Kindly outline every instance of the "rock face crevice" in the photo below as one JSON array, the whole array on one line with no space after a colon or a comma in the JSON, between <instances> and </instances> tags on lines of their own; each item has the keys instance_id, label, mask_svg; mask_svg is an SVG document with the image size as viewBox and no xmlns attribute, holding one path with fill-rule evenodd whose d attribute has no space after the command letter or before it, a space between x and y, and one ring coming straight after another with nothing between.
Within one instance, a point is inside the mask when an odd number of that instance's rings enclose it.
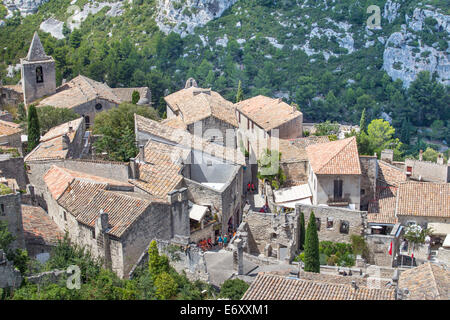
<instances>
[{"instance_id":1,"label":"rock face crevice","mask_svg":"<svg viewBox=\"0 0 450 320\"><path fill-rule=\"evenodd\" d=\"M446 85L450 85L450 70L449 57L450 49L442 50L438 43L433 43L431 47L424 43L418 33L423 32L425 28L425 19L430 17L436 20L435 30L450 33L450 16L432 10L416 8L411 17L406 16L407 25L403 25L401 31L392 33L386 42L386 46L383 55L383 68L393 80L401 79L406 89L416 78L418 73L422 71L428 71L432 74L437 73L437 80ZM450 42L446 41L450 46Z\"/></svg>"},{"instance_id":2,"label":"rock face crevice","mask_svg":"<svg viewBox=\"0 0 450 320\"><path fill-rule=\"evenodd\" d=\"M179 34L183 37L189 34L193 34L196 27L205 25L208 22L221 16L225 10L234 4L238 0L158 0L157 9L157 14L155 19L160 30L167 34L173 31Z\"/></svg>"}]
</instances>

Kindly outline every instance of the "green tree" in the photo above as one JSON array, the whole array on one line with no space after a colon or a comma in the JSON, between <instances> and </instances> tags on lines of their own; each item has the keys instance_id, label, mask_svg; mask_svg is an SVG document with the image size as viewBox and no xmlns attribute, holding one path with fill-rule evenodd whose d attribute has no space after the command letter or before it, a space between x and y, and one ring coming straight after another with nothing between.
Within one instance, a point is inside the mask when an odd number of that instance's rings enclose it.
<instances>
[{"instance_id":1,"label":"green tree","mask_svg":"<svg viewBox=\"0 0 450 320\"><path fill-rule=\"evenodd\" d=\"M240 101L244 100L244 96L243 91L241 86L242 84L241 85L241 80L239 80L237 92L236 99L236 103L240 102Z\"/></svg>"},{"instance_id":2,"label":"green tree","mask_svg":"<svg viewBox=\"0 0 450 320\"><path fill-rule=\"evenodd\" d=\"M336 122L332 123L328 120L322 123L315 124L315 128L316 130L314 134L314 135L319 136L337 135L339 131L339 124Z\"/></svg>"},{"instance_id":3,"label":"green tree","mask_svg":"<svg viewBox=\"0 0 450 320\"><path fill-rule=\"evenodd\" d=\"M71 47L73 48L77 48L80 46L82 38L82 34L80 30L81 29L74 29L70 35L69 38L69 42Z\"/></svg>"},{"instance_id":4,"label":"green tree","mask_svg":"<svg viewBox=\"0 0 450 320\"><path fill-rule=\"evenodd\" d=\"M366 113L366 109L364 108L361 115L360 122L360 131L366 131L366 119L365 115Z\"/></svg>"},{"instance_id":5,"label":"green tree","mask_svg":"<svg viewBox=\"0 0 450 320\"><path fill-rule=\"evenodd\" d=\"M52 128L64 123L80 118L80 116L71 109L63 108L58 108L51 106L46 106L37 108L37 112L39 120L39 123L42 135L49 131Z\"/></svg>"},{"instance_id":6,"label":"green tree","mask_svg":"<svg viewBox=\"0 0 450 320\"><path fill-rule=\"evenodd\" d=\"M175 296L177 292L178 286L176 282L170 274L166 272L162 272L158 276L157 275L155 280L156 292L157 297L162 300L166 300L171 298Z\"/></svg>"},{"instance_id":7,"label":"green tree","mask_svg":"<svg viewBox=\"0 0 450 320\"><path fill-rule=\"evenodd\" d=\"M300 212L299 223L299 246L302 251L304 249L305 239L305 220L303 211Z\"/></svg>"},{"instance_id":8,"label":"green tree","mask_svg":"<svg viewBox=\"0 0 450 320\"><path fill-rule=\"evenodd\" d=\"M436 162L439 154L438 152L430 147L426 147L428 148L423 152L422 157L423 155L423 160L426 161Z\"/></svg>"},{"instance_id":9,"label":"green tree","mask_svg":"<svg viewBox=\"0 0 450 320\"><path fill-rule=\"evenodd\" d=\"M21 122L25 122L27 118L26 111L24 103L19 103L18 106L18 120Z\"/></svg>"},{"instance_id":10,"label":"green tree","mask_svg":"<svg viewBox=\"0 0 450 320\"><path fill-rule=\"evenodd\" d=\"M317 227L314 212L311 212L306 232L305 243L305 248L304 252L305 254L304 258L305 266L305 271L310 272L320 273L320 268L319 245L319 241L317 231Z\"/></svg>"},{"instance_id":11,"label":"green tree","mask_svg":"<svg viewBox=\"0 0 450 320\"><path fill-rule=\"evenodd\" d=\"M150 274L156 277L162 273L167 273L170 269L168 257L164 255L160 255L158 250L156 241L153 240L150 244L148 251L148 255L149 259L148 260L149 270Z\"/></svg>"},{"instance_id":12,"label":"green tree","mask_svg":"<svg viewBox=\"0 0 450 320\"><path fill-rule=\"evenodd\" d=\"M247 290L249 286L246 282L240 279L228 279L223 282L223 283L220 289L220 297L235 300L240 300L243 296Z\"/></svg>"},{"instance_id":13,"label":"green tree","mask_svg":"<svg viewBox=\"0 0 450 320\"><path fill-rule=\"evenodd\" d=\"M135 141L134 126L134 113L155 120L159 118L155 110L151 108L136 105L128 103L124 103L118 106L120 107L98 113L95 118L93 130L94 134L102 135L94 144L98 152L107 152L109 160L118 161L129 161L129 159L136 156L138 151Z\"/></svg>"},{"instance_id":14,"label":"green tree","mask_svg":"<svg viewBox=\"0 0 450 320\"><path fill-rule=\"evenodd\" d=\"M401 150L402 144L398 138L394 138L395 130L388 122L382 119L374 119L369 125L367 129L367 134L361 131L357 138L358 147L358 151L362 154L367 155L372 155L376 152L379 157L382 150L387 149L394 149L394 158L399 159L401 156Z\"/></svg>"},{"instance_id":15,"label":"green tree","mask_svg":"<svg viewBox=\"0 0 450 320\"><path fill-rule=\"evenodd\" d=\"M280 165L281 153L275 150L265 149L261 155L258 161L258 171L257 176L259 179L266 180L271 184L273 188L278 189L285 182L286 178Z\"/></svg>"},{"instance_id":16,"label":"green tree","mask_svg":"<svg viewBox=\"0 0 450 320\"><path fill-rule=\"evenodd\" d=\"M27 123L28 139L28 150L29 152L33 150L39 143L40 139L40 127L39 120L37 112L35 105L31 105L28 109L28 119Z\"/></svg>"},{"instance_id":17,"label":"green tree","mask_svg":"<svg viewBox=\"0 0 450 320\"><path fill-rule=\"evenodd\" d=\"M132 104L137 104L140 99L140 95L138 91L133 91L132 96Z\"/></svg>"},{"instance_id":18,"label":"green tree","mask_svg":"<svg viewBox=\"0 0 450 320\"><path fill-rule=\"evenodd\" d=\"M9 232L8 225L5 221L0 221L0 249L4 250L4 252L6 252L9 246L15 239L15 237Z\"/></svg>"}]
</instances>

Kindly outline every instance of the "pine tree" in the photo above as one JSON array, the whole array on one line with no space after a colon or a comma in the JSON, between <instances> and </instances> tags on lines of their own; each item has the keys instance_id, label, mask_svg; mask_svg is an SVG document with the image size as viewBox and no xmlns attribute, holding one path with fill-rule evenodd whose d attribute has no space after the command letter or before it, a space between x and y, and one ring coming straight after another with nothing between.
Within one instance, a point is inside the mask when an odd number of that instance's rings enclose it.
<instances>
[{"instance_id":1,"label":"pine tree","mask_svg":"<svg viewBox=\"0 0 450 320\"><path fill-rule=\"evenodd\" d=\"M302 212L300 212L299 223L299 247L302 251L304 249L305 237L305 224L304 213Z\"/></svg>"},{"instance_id":2,"label":"pine tree","mask_svg":"<svg viewBox=\"0 0 450 320\"><path fill-rule=\"evenodd\" d=\"M306 232L305 243L304 259L305 265L305 271L310 272L320 273L319 243L317 229L314 212L311 212L308 225Z\"/></svg>"},{"instance_id":3,"label":"pine tree","mask_svg":"<svg viewBox=\"0 0 450 320\"><path fill-rule=\"evenodd\" d=\"M410 143L410 127L409 120L408 122L405 118L402 122L402 125L400 131L400 139L403 143L408 144Z\"/></svg>"},{"instance_id":4,"label":"pine tree","mask_svg":"<svg viewBox=\"0 0 450 320\"><path fill-rule=\"evenodd\" d=\"M244 98L243 91L241 85L241 81L239 80L237 92L236 99L236 103L237 103L243 100Z\"/></svg>"},{"instance_id":5,"label":"pine tree","mask_svg":"<svg viewBox=\"0 0 450 320\"><path fill-rule=\"evenodd\" d=\"M367 129L366 126L366 119L365 112L366 114L366 109L364 108L361 115L360 124L360 131L362 132L364 131L365 133Z\"/></svg>"},{"instance_id":6,"label":"pine tree","mask_svg":"<svg viewBox=\"0 0 450 320\"><path fill-rule=\"evenodd\" d=\"M39 143L40 139L40 128L39 121L36 108L34 105L31 105L28 110L28 119L27 123L28 131L28 152L29 152L35 148Z\"/></svg>"}]
</instances>

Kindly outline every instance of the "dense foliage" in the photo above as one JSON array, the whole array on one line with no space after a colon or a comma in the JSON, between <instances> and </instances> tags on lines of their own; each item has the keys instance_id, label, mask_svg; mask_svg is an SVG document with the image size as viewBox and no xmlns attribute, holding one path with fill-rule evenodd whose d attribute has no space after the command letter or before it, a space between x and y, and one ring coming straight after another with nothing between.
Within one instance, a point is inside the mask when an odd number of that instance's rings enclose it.
<instances>
[{"instance_id":1,"label":"dense foliage","mask_svg":"<svg viewBox=\"0 0 450 320\"><path fill-rule=\"evenodd\" d=\"M39 120L36 108L34 105L30 105L28 109L27 127L28 135L28 151L30 151L34 149L39 143L40 139L40 127Z\"/></svg>"},{"instance_id":2,"label":"dense foliage","mask_svg":"<svg viewBox=\"0 0 450 320\"><path fill-rule=\"evenodd\" d=\"M299 229L298 227L299 233L299 246L300 250L302 250L304 249L305 237L305 221L304 214L301 210L299 220Z\"/></svg>"},{"instance_id":3,"label":"dense foliage","mask_svg":"<svg viewBox=\"0 0 450 320\"><path fill-rule=\"evenodd\" d=\"M46 106L37 108L37 112L42 136L52 128L64 123L80 118L80 116L71 109L63 108L56 108L52 106Z\"/></svg>"},{"instance_id":4,"label":"dense foliage","mask_svg":"<svg viewBox=\"0 0 450 320\"><path fill-rule=\"evenodd\" d=\"M98 113L95 118L94 122L93 133L101 136L94 143L97 153L101 153L106 152L108 160L119 161L127 161L136 155L138 150L135 140L134 113L152 119L157 120L158 116L154 109L149 107L139 106L128 103L122 103L119 107Z\"/></svg>"},{"instance_id":5,"label":"dense foliage","mask_svg":"<svg viewBox=\"0 0 450 320\"><path fill-rule=\"evenodd\" d=\"M244 281L240 279L227 279L222 285L220 291L220 297L235 300L240 300L243 296L249 287L249 285Z\"/></svg>"}]
</instances>

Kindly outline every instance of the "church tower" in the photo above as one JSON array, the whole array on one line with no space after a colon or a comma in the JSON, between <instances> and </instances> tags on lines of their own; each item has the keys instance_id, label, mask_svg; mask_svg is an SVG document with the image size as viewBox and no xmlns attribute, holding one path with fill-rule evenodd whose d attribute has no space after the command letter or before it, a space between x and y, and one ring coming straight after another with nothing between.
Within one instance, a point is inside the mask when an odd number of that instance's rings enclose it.
<instances>
[{"instance_id":1,"label":"church tower","mask_svg":"<svg viewBox=\"0 0 450 320\"><path fill-rule=\"evenodd\" d=\"M51 95L56 92L55 67L55 62L53 58L46 55L38 35L37 32L35 32L26 58L21 59L21 70L23 93L25 105L28 105L34 101L45 96Z\"/></svg>"}]
</instances>

